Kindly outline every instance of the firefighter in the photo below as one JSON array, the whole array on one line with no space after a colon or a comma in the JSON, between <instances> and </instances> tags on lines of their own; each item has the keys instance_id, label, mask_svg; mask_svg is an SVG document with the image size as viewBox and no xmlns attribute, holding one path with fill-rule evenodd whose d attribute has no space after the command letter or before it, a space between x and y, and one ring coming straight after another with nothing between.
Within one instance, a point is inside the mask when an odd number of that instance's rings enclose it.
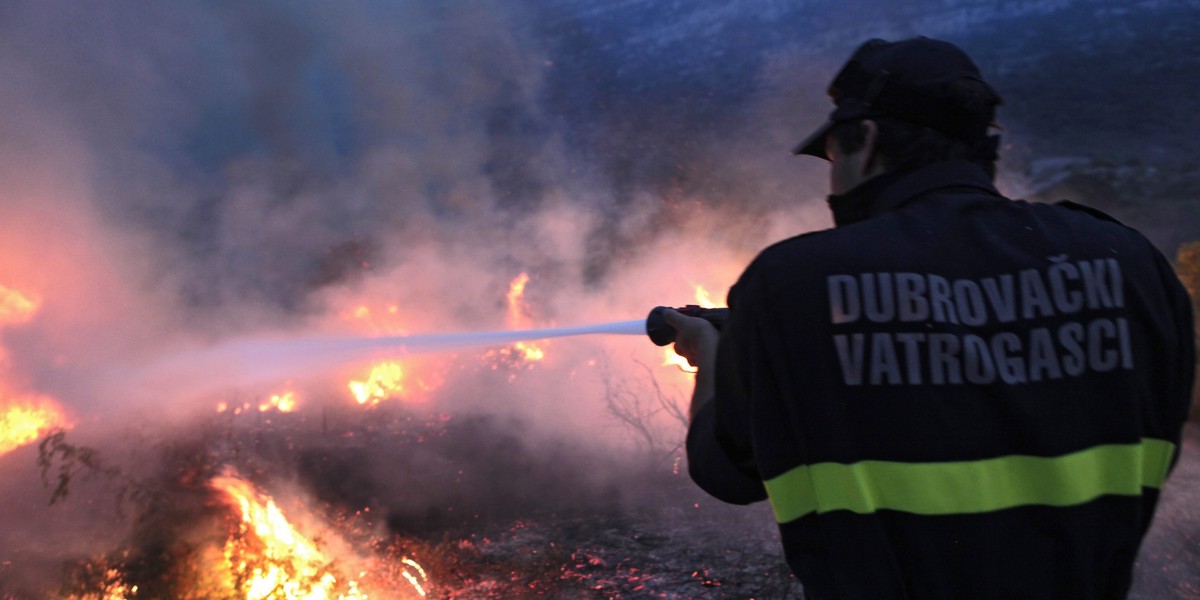
<instances>
[{"instance_id":1,"label":"firefighter","mask_svg":"<svg viewBox=\"0 0 1200 600\"><path fill-rule=\"evenodd\" d=\"M709 321L668 310L664 317L677 330L676 351L699 367L687 440L689 472L696 484L719 500L739 504L770 500L788 561L811 599L967 598L1124 598L1130 587L1134 560L1179 447L1194 375L1195 351L1189 299L1167 260L1142 235L1099 212L1073 203L1047 204L1005 199L993 185L998 137L993 132L998 96L963 50L945 41L917 38L895 42L869 40L856 51L828 88L835 107L828 121L793 151L829 160L833 228L789 238L762 251L728 292L729 319L719 332Z\"/></svg>"}]
</instances>

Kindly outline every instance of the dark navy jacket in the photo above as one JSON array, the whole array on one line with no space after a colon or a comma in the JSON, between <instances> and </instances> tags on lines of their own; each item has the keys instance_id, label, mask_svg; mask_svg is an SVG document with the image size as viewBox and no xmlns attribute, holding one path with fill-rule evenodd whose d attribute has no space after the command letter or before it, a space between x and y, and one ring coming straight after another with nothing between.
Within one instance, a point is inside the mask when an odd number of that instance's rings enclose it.
<instances>
[{"instance_id":1,"label":"dark navy jacket","mask_svg":"<svg viewBox=\"0 0 1200 600\"><path fill-rule=\"evenodd\" d=\"M1166 259L1139 233L1086 208L1012 201L998 194L985 171L968 162L952 161L873 179L833 205L837 228L790 238L763 251L729 293L730 318L721 335L716 376L717 398L699 412L688 433L689 470L695 482L715 497L735 504L771 499L790 566L813 598L1123 598L1130 585L1133 562L1178 449L1194 374L1195 354L1190 301Z\"/></svg>"}]
</instances>

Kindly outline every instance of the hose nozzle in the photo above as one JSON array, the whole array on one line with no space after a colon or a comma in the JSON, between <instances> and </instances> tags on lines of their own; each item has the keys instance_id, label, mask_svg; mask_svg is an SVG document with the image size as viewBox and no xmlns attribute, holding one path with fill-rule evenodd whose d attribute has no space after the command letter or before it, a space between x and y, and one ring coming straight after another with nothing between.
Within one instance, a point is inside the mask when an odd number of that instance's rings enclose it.
<instances>
[{"instance_id":1,"label":"hose nozzle","mask_svg":"<svg viewBox=\"0 0 1200 600\"><path fill-rule=\"evenodd\" d=\"M667 323L662 312L671 307L659 306L651 310L646 320L646 332L654 344L661 346L665 346L674 342L676 338L676 331L674 327ZM728 318L728 308L703 308L697 305L689 305L673 309L687 316L702 318L713 324L716 329L721 330Z\"/></svg>"}]
</instances>

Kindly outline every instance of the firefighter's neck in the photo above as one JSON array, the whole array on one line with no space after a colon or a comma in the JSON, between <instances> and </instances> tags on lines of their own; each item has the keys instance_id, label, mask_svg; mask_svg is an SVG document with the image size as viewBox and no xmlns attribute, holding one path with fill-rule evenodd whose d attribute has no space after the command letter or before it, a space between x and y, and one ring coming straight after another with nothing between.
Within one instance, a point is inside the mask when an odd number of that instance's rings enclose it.
<instances>
[{"instance_id":1,"label":"firefighter's neck","mask_svg":"<svg viewBox=\"0 0 1200 600\"><path fill-rule=\"evenodd\" d=\"M875 213L875 201L879 196L880 192L904 175L905 171L889 171L869 178L846 193L841 195L830 195L827 200L836 226L843 226L867 219Z\"/></svg>"}]
</instances>

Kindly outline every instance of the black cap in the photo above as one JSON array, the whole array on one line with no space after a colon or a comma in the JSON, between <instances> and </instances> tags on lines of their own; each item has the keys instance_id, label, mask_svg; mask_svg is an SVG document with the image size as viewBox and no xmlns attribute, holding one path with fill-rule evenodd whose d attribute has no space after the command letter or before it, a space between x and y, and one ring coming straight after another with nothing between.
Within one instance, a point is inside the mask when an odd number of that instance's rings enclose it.
<instances>
[{"instance_id":1,"label":"black cap","mask_svg":"<svg viewBox=\"0 0 1200 600\"><path fill-rule=\"evenodd\" d=\"M968 141L975 141L986 137L990 119L963 109L949 94L949 84L964 78L984 82L978 68L965 52L951 43L922 37L895 42L873 39L860 46L832 82L828 91L836 106L828 121L792 149L793 154L803 154L826 158L825 141L827 133L836 123L885 116L895 117L940 131L952 137Z\"/></svg>"}]
</instances>

